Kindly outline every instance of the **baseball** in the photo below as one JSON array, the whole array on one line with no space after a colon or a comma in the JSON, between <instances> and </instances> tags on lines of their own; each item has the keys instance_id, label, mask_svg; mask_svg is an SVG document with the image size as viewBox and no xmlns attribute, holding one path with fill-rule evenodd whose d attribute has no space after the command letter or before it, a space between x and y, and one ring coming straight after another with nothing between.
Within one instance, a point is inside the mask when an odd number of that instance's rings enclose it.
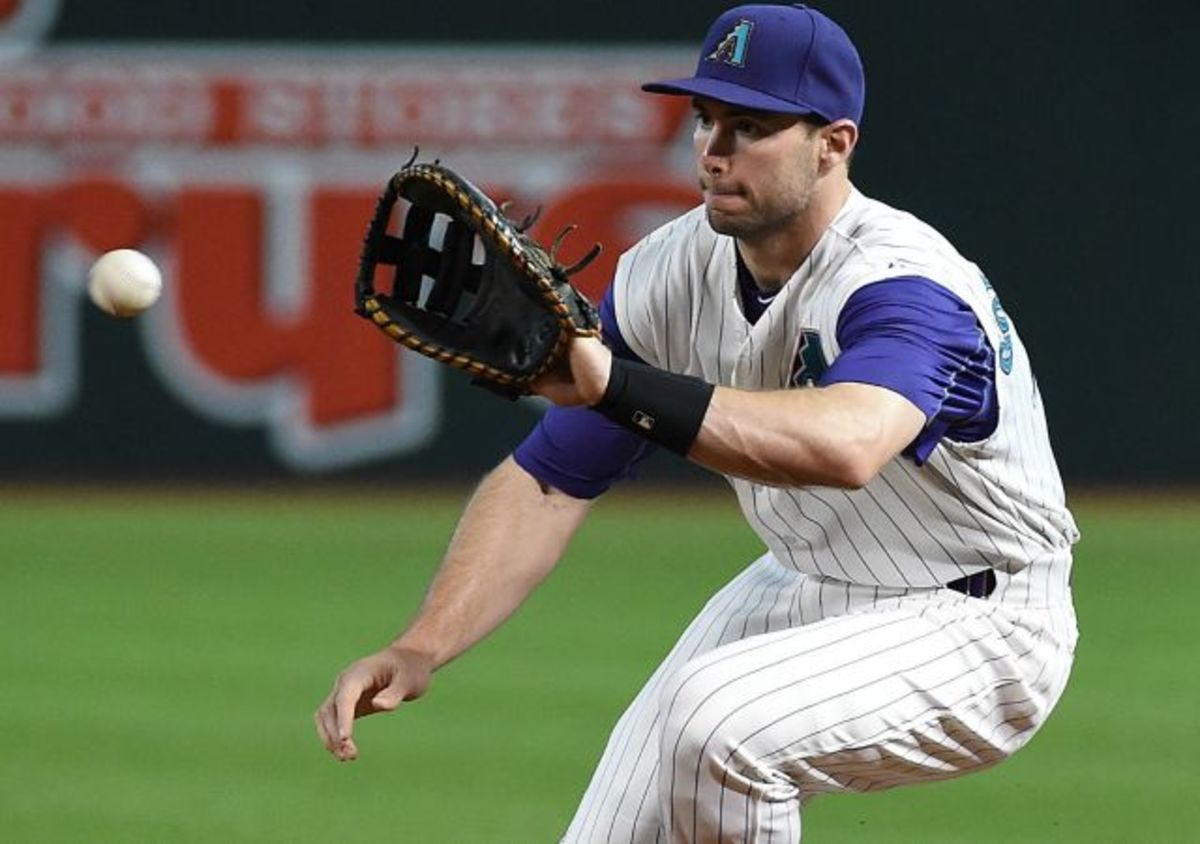
<instances>
[{"instance_id":1,"label":"baseball","mask_svg":"<svg viewBox=\"0 0 1200 844\"><path fill-rule=\"evenodd\" d=\"M110 315L123 318L135 316L153 305L161 295L162 279L160 271L151 259L141 252L130 249L118 249L104 254L94 263L89 273L88 292L93 304Z\"/></svg>"}]
</instances>

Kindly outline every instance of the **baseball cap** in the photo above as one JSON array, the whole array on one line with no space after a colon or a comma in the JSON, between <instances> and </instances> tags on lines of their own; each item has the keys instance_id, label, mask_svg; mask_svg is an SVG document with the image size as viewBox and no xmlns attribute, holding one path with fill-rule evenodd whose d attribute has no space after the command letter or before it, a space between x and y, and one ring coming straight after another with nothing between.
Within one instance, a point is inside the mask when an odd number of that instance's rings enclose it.
<instances>
[{"instance_id":1,"label":"baseball cap","mask_svg":"<svg viewBox=\"0 0 1200 844\"><path fill-rule=\"evenodd\" d=\"M735 7L721 14L707 31L694 77L643 84L642 89L651 93L675 95L697 95L756 110L818 116L831 122L845 117L860 123L865 99L865 82L860 56L845 31L827 16L802 4L782 5L755 4Z\"/></svg>"}]
</instances>

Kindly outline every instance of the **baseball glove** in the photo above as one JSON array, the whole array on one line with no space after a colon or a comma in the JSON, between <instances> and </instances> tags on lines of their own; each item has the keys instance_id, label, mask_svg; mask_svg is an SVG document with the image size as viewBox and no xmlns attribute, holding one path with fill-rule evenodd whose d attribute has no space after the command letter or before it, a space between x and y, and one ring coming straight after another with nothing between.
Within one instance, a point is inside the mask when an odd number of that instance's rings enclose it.
<instances>
[{"instance_id":1,"label":"baseball glove","mask_svg":"<svg viewBox=\"0 0 1200 844\"><path fill-rule=\"evenodd\" d=\"M370 320L394 340L422 354L475 375L475 382L513 398L530 392L530 384L563 357L573 336L599 336L599 317L594 307L567 279L599 254L598 245L572 267L563 267L554 258L566 229L548 252L525 233L537 214L517 224L475 186L445 166L410 162L390 179L380 198L364 241L356 284L356 313ZM394 207L402 197L408 204L401 237L387 233ZM376 291L377 270L383 265L394 267L389 293Z\"/></svg>"}]
</instances>

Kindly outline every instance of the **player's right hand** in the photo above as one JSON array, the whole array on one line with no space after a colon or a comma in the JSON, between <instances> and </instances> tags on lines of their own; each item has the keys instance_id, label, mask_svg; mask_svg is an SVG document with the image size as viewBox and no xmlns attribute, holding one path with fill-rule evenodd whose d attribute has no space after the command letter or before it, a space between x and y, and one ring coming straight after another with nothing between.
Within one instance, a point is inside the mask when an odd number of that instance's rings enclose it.
<instances>
[{"instance_id":1,"label":"player's right hand","mask_svg":"<svg viewBox=\"0 0 1200 844\"><path fill-rule=\"evenodd\" d=\"M569 355L549 371L531 384L533 392L560 406L594 405L603 399L612 367L612 352L596 337L575 337L570 340Z\"/></svg>"},{"instance_id":2,"label":"player's right hand","mask_svg":"<svg viewBox=\"0 0 1200 844\"><path fill-rule=\"evenodd\" d=\"M428 686L432 669L432 659L425 654L395 646L391 646L349 665L336 679L332 691L313 715L318 735L328 751L340 761L350 761L357 758L358 750L353 738L353 723L356 718L384 711L394 710L401 702L419 697Z\"/></svg>"}]
</instances>

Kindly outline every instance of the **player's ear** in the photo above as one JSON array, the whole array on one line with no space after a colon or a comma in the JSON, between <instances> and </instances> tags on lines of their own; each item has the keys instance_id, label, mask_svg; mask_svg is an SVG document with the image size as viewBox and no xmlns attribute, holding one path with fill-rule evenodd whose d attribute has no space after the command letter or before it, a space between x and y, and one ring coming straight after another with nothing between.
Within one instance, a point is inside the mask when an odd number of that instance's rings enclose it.
<instances>
[{"instance_id":1,"label":"player's ear","mask_svg":"<svg viewBox=\"0 0 1200 844\"><path fill-rule=\"evenodd\" d=\"M857 125L850 119L841 119L819 129L822 144L821 151L821 164L823 170L828 170L840 164L848 162L857 143L859 133Z\"/></svg>"}]
</instances>

